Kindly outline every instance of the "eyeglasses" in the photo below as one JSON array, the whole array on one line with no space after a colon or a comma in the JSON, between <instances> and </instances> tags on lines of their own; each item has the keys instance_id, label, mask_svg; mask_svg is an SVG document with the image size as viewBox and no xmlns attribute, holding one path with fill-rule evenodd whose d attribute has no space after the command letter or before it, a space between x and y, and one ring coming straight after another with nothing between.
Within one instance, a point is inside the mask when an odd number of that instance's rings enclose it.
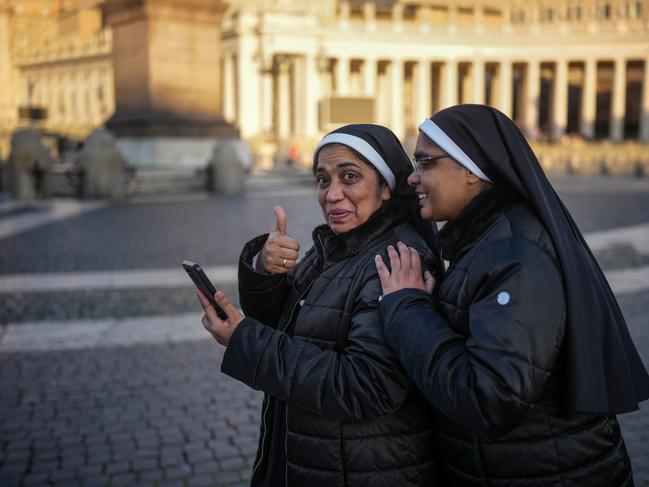
<instances>
[{"instance_id":1,"label":"eyeglasses","mask_svg":"<svg viewBox=\"0 0 649 487\"><path fill-rule=\"evenodd\" d=\"M427 170L432 166L435 161L451 156L447 154L441 154L443 155L431 156L417 157L413 157L412 160L413 167L417 172L421 172Z\"/></svg>"}]
</instances>

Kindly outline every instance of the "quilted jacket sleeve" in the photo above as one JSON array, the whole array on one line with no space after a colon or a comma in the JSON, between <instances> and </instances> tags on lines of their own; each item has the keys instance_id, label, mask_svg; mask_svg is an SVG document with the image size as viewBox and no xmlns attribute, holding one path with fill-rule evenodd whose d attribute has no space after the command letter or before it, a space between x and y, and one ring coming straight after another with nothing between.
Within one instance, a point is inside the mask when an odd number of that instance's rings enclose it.
<instances>
[{"instance_id":1,"label":"quilted jacket sleeve","mask_svg":"<svg viewBox=\"0 0 649 487\"><path fill-rule=\"evenodd\" d=\"M262 274L255 271L252 263L254 256L260 252L269 234L263 234L246 243L241 253L238 267L239 299L241 307L245 315L261 321L270 326L276 326L281 314L288 287L288 280L286 274Z\"/></svg>"},{"instance_id":2,"label":"quilted jacket sleeve","mask_svg":"<svg viewBox=\"0 0 649 487\"><path fill-rule=\"evenodd\" d=\"M521 422L539 395L556 360L563 340L565 325L565 303L561 278L557 267L550 256L532 243L524 240L509 239L494 242L487 246L473 262L468 271L464 291L473 293L469 300L469 329L467 335L456 332L436 309L431 297L421 290L405 289L385 296L380 305L387 339L419 388L434 406L454 422L478 434L497 436L511 430Z\"/></svg>"},{"instance_id":3,"label":"quilted jacket sleeve","mask_svg":"<svg viewBox=\"0 0 649 487\"><path fill-rule=\"evenodd\" d=\"M355 420L379 417L389 414L401 406L412 386L393 351L385 343L379 309L380 284L373 262L367 266L365 279L355 302L346 347L342 353L324 349L299 337L292 337L281 331L267 327L256 320L248 317L242 321L233 335L224 355L221 371L251 386L276 396L293 405L299 406L327 417L344 420Z\"/></svg>"}]
</instances>

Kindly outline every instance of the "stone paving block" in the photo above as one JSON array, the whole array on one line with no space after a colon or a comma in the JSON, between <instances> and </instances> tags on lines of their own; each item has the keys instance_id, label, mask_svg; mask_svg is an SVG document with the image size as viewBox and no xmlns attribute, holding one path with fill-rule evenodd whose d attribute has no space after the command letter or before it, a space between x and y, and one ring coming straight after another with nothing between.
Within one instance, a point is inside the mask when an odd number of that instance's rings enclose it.
<instances>
[{"instance_id":1,"label":"stone paving block","mask_svg":"<svg viewBox=\"0 0 649 487\"><path fill-rule=\"evenodd\" d=\"M211 476L207 475L199 475L197 476L193 476L186 479L187 487L215 487L215 480Z\"/></svg>"},{"instance_id":2,"label":"stone paving block","mask_svg":"<svg viewBox=\"0 0 649 487\"><path fill-rule=\"evenodd\" d=\"M159 469L155 470L152 470L140 472L138 474L138 481L145 482L152 482L162 480L164 476L163 471Z\"/></svg>"},{"instance_id":3,"label":"stone paving block","mask_svg":"<svg viewBox=\"0 0 649 487\"><path fill-rule=\"evenodd\" d=\"M31 450L26 448L21 448L19 449L9 449L7 454L3 456L2 460L3 464L20 463L25 463L33 456Z\"/></svg>"},{"instance_id":4,"label":"stone paving block","mask_svg":"<svg viewBox=\"0 0 649 487\"><path fill-rule=\"evenodd\" d=\"M192 470L190 466L186 464L179 464L174 466L163 469L164 471L165 478L170 479L183 478L192 474Z\"/></svg>"},{"instance_id":5,"label":"stone paving block","mask_svg":"<svg viewBox=\"0 0 649 487\"><path fill-rule=\"evenodd\" d=\"M0 471L0 485L17 486L23 477L23 473L7 472L5 473Z\"/></svg>"},{"instance_id":6,"label":"stone paving block","mask_svg":"<svg viewBox=\"0 0 649 487\"><path fill-rule=\"evenodd\" d=\"M192 467L193 471L197 474L210 474L219 472L224 469L220 466L220 462L216 461L210 461L199 463L193 464Z\"/></svg>"},{"instance_id":7,"label":"stone paving block","mask_svg":"<svg viewBox=\"0 0 649 487\"><path fill-rule=\"evenodd\" d=\"M154 458L141 458L133 461L132 466L135 471L143 471L156 469L160 467L159 462Z\"/></svg>"},{"instance_id":8,"label":"stone paving block","mask_svg":"<svg viewBox=\"0 0 649 487\"><path fill-rule=\"evenodd\" d=\"M47 461L47 462L32 463L30 471L35 473L52 472L58 468L58 462Z\"/></svg>"},{"instance_id":9,"label":"stone paving block","mask_svg":"<svg viewBox=\"0 0 649 487\"><path fill-rule=\"evenodd\" d=\"M122 473L118 475L112 476L111 475L110 482L111 487L129 487L135 484L136 480L135 479L135 473Z\"/></svg>"},{"instance_id":10,"label":"stone paving block","mask_svg":"<svg viewBox=\"0 0 649 487\"><path fill-rule=\"evenodd\" d=\"M215 479L216 483L220 485L230 485L237 482L241 480L238 471L226 471L222 472L216 474Z\"/></svg>"},{"instance_id":11,"label":"stone paving block","mask_svg":"<svg viewBox=\"0 0 649 487\"><path fill-rule=\"evenodd\" d=\"M226 470L232 470L237 469L243 467L246 463L244 459L240 457L233 457L235 458L230 458L222 460L219 463L221 469Z\"/></svg>"},{"instance_id":12,"label":"stone paving block","mask_svg":"<svg viewBox=\"0 0 649 487\"><path fill-rule=\"evenodd\" d=\"M49 478L52 482L57 483L61 482L75 483L74 481L77 477L77 473L75 469L71 469L67 470L65 469L61 469L54 472L50 473Z\"/></svg>"},{"instance_id":13,"label":"stone paving block","mask_svg":"<svg viewBox=\"0 0 649 487\"><path fill-rule=\"evenodd\" d=\"M187 460L190 464L199 463L209 461L213 461L214 457L211 451L205 449L200 451L192 451L188 452L185 456Z\"/></svg>"},{"instance_id":14,"label":"stone paving block","mask_svg":"<svg viewBox=\"0 0 649 487\"><path fill-rule=\"evenodd\" d=\"M104 469L103 465L83 465L77 469L78 475L79 477L84 478L88 476L97 476L103 473Z\"/></svg>"},{"instance_id":15,"label":"stone paving block","mask_svg":"<svg viewBox=\"0 0 649 487\"><path fill-rule=\"evenodd\" d=\"M182 454L177 455L179 456L161 456L159 462L161 467L165 467L169 468L181 465L186 462Z\"/></svg>"},{"instance_id":16,"label":"stone paving block","mask_svg":"<svg viewBox=\"0 0 649 487\"><path fill-rule=\"evenodd\" d=\"M40 473L30 473L26 475L23 479L23 483L27 485L42 485L48 482L49 473L45 472Z\"/></svg>"},{"instance_id":17,"label":"stone paving block","mask_svg":"<svg viewBox=\"0 0 649 487\"><path fill-rule=\"evenodd\" d=\"M105 477L101 476L88 476L81 479L81 487L107 487L109 484L109 479Z\"/></svg>"},{"instance_id":18,"label":"stone paving block","mask_svg":"<svg viewBox=\"0 0 649 487\"><path fill-rule=\"evenodd\" d=\"M185 487L185 483L184 480L177 479L175 480L166 480L162 481L157 485L160 487Z\"/></svg>"},{"instance_id":19,"label":"stone paving block","mask_svg":"<svg viewBox=\"0 0 649 487\"><path fill-rule=\"evenodd\" d=\"M131 462L120 462L116 463L108 463L105 468L105 473L111 476L128 472L131 470Z\"/></svg>"}]
</instances>

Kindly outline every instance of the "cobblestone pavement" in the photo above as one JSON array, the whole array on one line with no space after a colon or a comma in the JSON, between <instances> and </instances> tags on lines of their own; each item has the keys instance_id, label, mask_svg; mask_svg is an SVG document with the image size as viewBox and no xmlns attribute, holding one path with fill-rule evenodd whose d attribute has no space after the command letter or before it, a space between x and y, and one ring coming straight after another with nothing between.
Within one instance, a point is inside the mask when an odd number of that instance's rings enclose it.
<instances>
[{"instance_id":1,"label":"cobblestone pavement","mask_svg":"<svg viewBox=\"0 0 649 487\"><path fill-rule=\"evenodd\" d=\"M0 345L9 326L46 330L48 320L72 327L83 320L86 327L108 318L123 320L122 326L134 325L132 345L115 346L113 341L82 349L70 344L37 351L0 352L0 487L41 485L82 486L106 485L197 486L247 486L256 447L261 394L219 373L222 348L206 336L162 343L147 343L141 319L149 316L161 319L199 312L191 285L162 287L153 282L151 287L41 291L0 292ZM243 241L274 226L273 205L283 204L289 217L288 230L308 248L311 228L322 219L310 187L284 191L280 188L233 198L207 197L117 204L82 213L0 239L0 275L25 273L170 268L186 257L211 266L235 264ZM613 179L555 178L559 192L585 233L649 222L649 184ZM638 486L649 486L649 405L643 405L640 411L620 417ZM649 363L649 288L618 296L641 356ZM607 269L647 266L647 256L628 246L602 250L597 256ZM232 295L236 286L230 282L216 284ZM28 215L30 211L18 211L15 216ZM4 214L3 223L14 217Z\"/></svg>"}]
</instances>

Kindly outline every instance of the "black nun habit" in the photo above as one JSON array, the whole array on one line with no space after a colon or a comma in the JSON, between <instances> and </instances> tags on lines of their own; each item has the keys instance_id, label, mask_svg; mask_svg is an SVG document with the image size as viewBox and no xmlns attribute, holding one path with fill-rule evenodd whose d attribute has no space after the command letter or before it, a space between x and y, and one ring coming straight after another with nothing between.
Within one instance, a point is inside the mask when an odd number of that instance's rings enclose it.
<instances>
[{"instance_id":1,"label":"black nun habit","mask_svg":"<svg viewBox=\"0 0 649 487\"><path fill-rule=\"evenodd\" d=\"M437 113L420 125L420 130L463 165L483 179L494 183L494 187L511 189L534 210L552 239L562 267L567 307L567 330L565 346L567 363L567 408L574 411L609 414L615 414L636 410L639 402L649 398L649 377L629 334L627 326L614 296L600 268L573 219L546 177L537 159L522 133L510 119L496 109L482 105L465 104L448 108Z\"/></svg>"}]
</instances>

